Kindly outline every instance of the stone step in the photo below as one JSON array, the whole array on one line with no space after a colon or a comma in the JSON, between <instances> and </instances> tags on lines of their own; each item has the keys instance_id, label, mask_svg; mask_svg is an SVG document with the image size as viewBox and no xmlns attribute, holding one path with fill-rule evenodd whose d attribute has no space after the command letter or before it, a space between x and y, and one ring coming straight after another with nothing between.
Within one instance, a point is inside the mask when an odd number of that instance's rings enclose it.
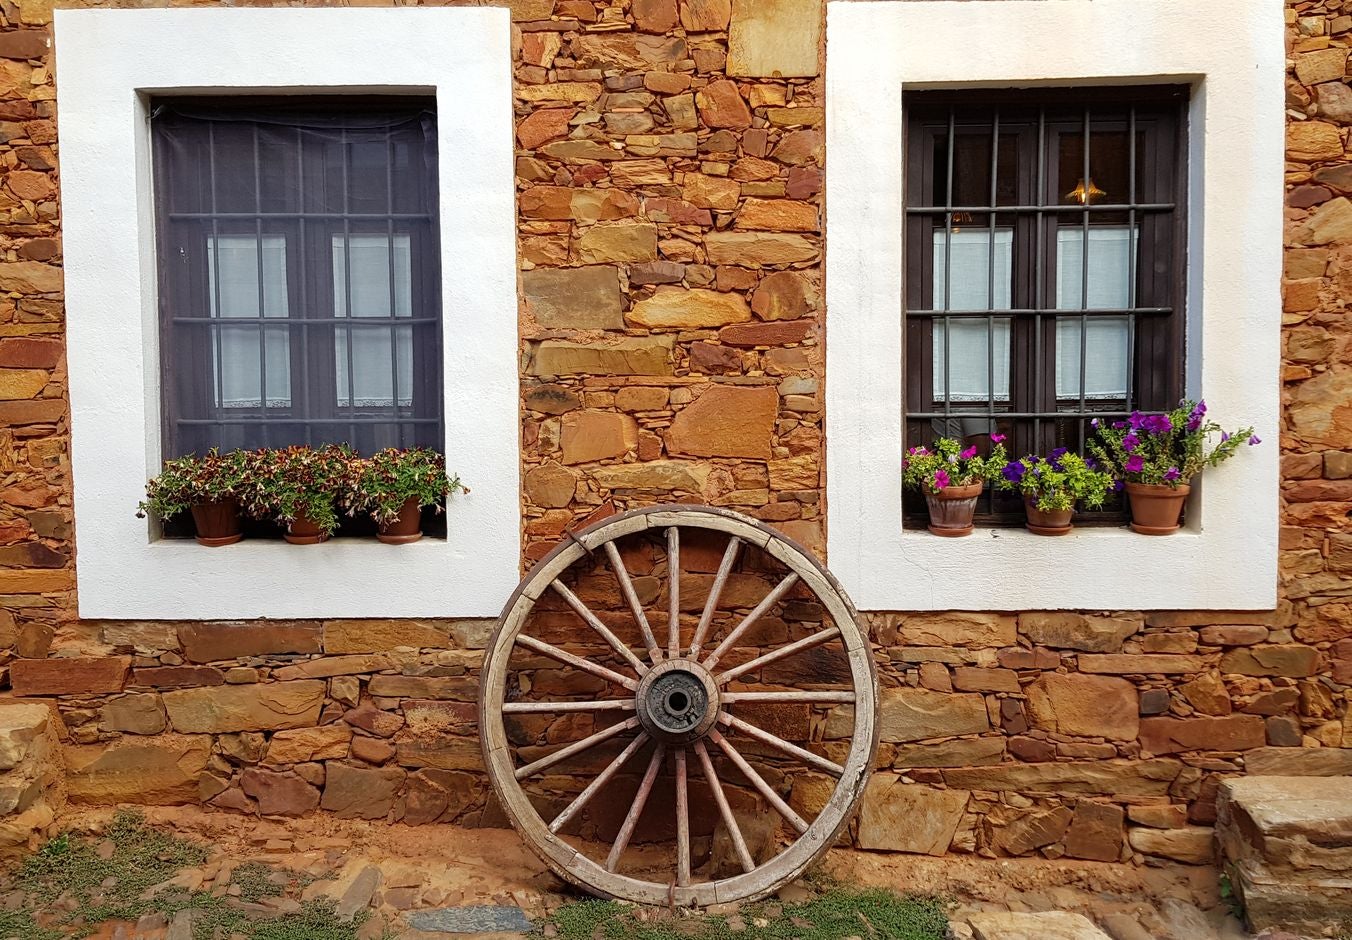
<instances>
[{"instance_id":1,"label":"stone step","mask_svg":"<svg viewBox=\"0 0 1352 940\"><path fill-rule=\"evenodd\" d=\"M990 912L967 915L967 921L972 930L974 940L1054 940L1112 940L1083 915L1065 912L1025 913Z\"/></svg>"}]
</instances>

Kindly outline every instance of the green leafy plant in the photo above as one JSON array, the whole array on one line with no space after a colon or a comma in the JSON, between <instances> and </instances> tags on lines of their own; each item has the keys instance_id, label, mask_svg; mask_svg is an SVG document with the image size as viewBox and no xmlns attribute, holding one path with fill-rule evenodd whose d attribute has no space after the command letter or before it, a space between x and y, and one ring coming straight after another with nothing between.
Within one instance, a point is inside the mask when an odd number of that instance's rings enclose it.
<instances>
[{"instance_id":1,"label":"green leafy plant","mask_svg":"<svg viewBox=\"0 0 1352 940\"><path fill-rule=\"evenodd\" d=\"M168 519L201 504L238 498L249 469L251 455L240 451L233 451L222 455L214 448L201 457L191 455L165 460L160 474L147 482L146 499L139 503L137 516L143 518L148 512L162 519Z\"/></svg>"},{"instance_id":2,"label":"green leafy plant","mask_svg":"<svg viewBox=\"0 0 1352 940\"><path fill-rule=\"evenodd\" d=\"M404 504L411 499L416 499L419 507L434 507L438 512L443 511L447 497L459 490L469 491L461 485L458 476L448 476L444 456L429 448L399 449L391 448L352 462L341 501L350 516L368 512L378 523L387 524L397 519Z\"/></svg>"},{"instance_id":3,"label":"green leafy plant","mask_svg":"<svg viewBox=\"0 0 1352 940\"><path fill-rule=\"evenodd\" d=\"M1058 448L1046 457L1030 456L1008 463L1003 469L996 485L1001 489L1018 491L1041 511L1063 511L1073 509L1078 501L1089 508L1098 508L1104 503L1113 488L1113 477L1099 468L1094 458L1083 458L1063 448Z\"/></svg>"},{"instance_id":4,"label":"green leafy plant","mask_svg":"<svg viewBox=\"0 0 1352 940\"><path fill-rule=\"evenodd\" d=\"M276 450L266 449L251 452L248 456L248 467L239 497L245 512L257 518L269 518L288 526L299 518L307 519L327 535L331 535L338 527L337 500L346 488L354 453L347 445L327 445L315 448L299 445Z\"/></svg>"},{"instance_id":5,"label":"green leafy plant","mask_svg":"<svg viewBox=\"0 0 1352 940\"><path fill-rule=\"evenodd\" d=\"M992 481L998 478L1008 459L1003 444L1005 437L995 433L990 438L993 445L984 457L975 444L964 448L960 442L950 438L940 438L931 445L909 448L903 459L903 483L931 494L950 486L963 486Z\"/></svg>"},{"instance_id":6,"label":"green leafy plant","mask_svg":"<svg viewBox=\"0 0 1352 940\"><path fill-rule=\"evenodd\" d=\"M1174 488L1187 483L1204 468L1213 467L1233 456L1242 444L1255 445L1262 443L1251 427L1225 433L1220 425L1206 417L1207 407L1205 401L1183 400L1175 410L1162 414L1146 415L1134 411L1127 420L1104 423L1096 419L1091 423L1098 435L1087 444L1093 455L1116 479L1131 483L1166 485ZM1218 435L1219 439L1214 445L1210 442Z\"/></svg>"}]
</instances>

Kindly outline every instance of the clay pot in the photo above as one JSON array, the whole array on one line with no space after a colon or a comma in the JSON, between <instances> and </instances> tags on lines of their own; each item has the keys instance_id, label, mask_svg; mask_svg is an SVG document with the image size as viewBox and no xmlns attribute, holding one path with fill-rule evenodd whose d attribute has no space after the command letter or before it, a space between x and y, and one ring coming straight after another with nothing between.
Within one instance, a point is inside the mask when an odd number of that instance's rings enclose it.
<instances>
[{"instance_id":1,"label":"clay pot","mask_svg":"<svg viewBox=\"0 0 1352 940\"><path fill-rule=\"evenodd\" d=\"M401 507L398 517L392 522L380 524L377 537L380 542L388 544L404 544L414 542L421 538L421 509L417 497L410 497Z\"/></svg>"},{"instance_id":2,"label":"clay pot","mask_svg":"<svg viewBox=\"0 0 1352 940\"><path fill-rule=\"evenodd\" d=\"M303 515L301 515L291 522L283 538L289 543L299 545L307 545L320 543L328 539L330 534L324 532L320 527Z\"/></svg>"},{"instance_id":3,"label":"clay pot","mask_svg":"<svg viewBox=\"0 0 1352 940\"><path fill-rule=\"evenodd\" d=\"M1069 534L1073 528L1071 522L1074 508L1063 510L1041 510L1036 506L1037 497L1025 497L1026 528L1034 534L1049 536L1059 536Z\"/></svg>"},{"instance_id":4,"label":"clay pot","mask_svg":"<svg viewBox=\"0 0 1352 940\"><path fill-rule=\"evenodd\" d=\"M934 534L947 537L960 537L970 535L973 530L973 518L977 501L984 487L983 483L946 487L936 492L925 491L930 516L929 531Z\"/></svg>"},{"instance_id":5,"label":"clay pot","mask_svg":"<svg viewBox=\"0 0 1352 940\"><path fill-rule=\"evenodd\" d=\"M1185 484L1174 487L1164 485L1133 483L1129 482L1125 484L1131 508L1131 529L1137 533L1151 535L1167 535L1176 532L1180 526L1180 518L1191 487Z\"/></svg>"},{"instance_id":6,"label":"clay pot","mask_svg":"<svg viewBox=\"0 0 1352 940\"><path fill-rule=\"evenodd\" d=\"M190 507L196 529L196 539L199 544L210 547L217 547L236 543L242 539L238 507L236 500L228 499L198 504Z\"/></svg>"}]
</instances>

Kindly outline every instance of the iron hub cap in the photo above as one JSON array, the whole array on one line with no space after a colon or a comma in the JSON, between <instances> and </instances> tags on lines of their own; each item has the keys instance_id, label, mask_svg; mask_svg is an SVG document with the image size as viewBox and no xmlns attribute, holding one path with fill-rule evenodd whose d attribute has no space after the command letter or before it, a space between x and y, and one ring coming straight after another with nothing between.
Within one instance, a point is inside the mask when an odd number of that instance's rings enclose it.
<instances>
[{"instance_id":1,"label":"iron hub cap","mask_svg":"<svg viewBox=\"0 0 1352 940\"><path fill-rule=\"evenodd\" d=\"M642 679L636 692L636 711L639 722L652 738L668 744L685 744L703 737L716 722L720 706L718 691L709 672L693 660L667 660L652 668Z\"/></svg>"}]
</instances>

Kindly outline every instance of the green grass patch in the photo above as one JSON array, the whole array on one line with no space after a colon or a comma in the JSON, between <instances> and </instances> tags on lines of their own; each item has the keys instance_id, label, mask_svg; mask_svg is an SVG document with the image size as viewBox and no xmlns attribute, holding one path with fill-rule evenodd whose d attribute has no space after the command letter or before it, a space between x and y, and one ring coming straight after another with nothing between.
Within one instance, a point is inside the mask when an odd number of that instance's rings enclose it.
<instances>
[{"instance_id":1,"label":"green grass patch","mask_svg":"<svg viewBox=\"0 0 1352 940\"><path fill-rule=\"evenodd\" d=\"M697 914L673 916L662 910L648 910L648 919L640 920L637 909L611 901L583 900L558 908L551 920L560 940L683 940L694 937L704 940L836 940L853 935L872 940L943 940L948 923L944 902L937 899L903 896L881 889L857 891L833 887L812 900L790 904L765 903L746 905L737 914L739 930L734 931L728 917Z\"/></svg>"},{"instance_id":2,"label":"green grass patch","mask_svg":"<svg viewBox=\"0 0 1352 940\"><path fill-rule=\"evenodd\" d=\"M207 848L148 826L140 813L120 811L102 836L62 833L25 861L13 878L12 887L27 892L28 906L16 911L0 911L0 940L60 940L85 936L110 919L133 921L155 911L171 919L181 910L191 909L193 940L240 935L251 940L354 940L370 911L360 912L350 923L339 922L331 900L304 901L299 910L274 914L242 910L239 903L254 904L280 895L308 880L254 861L240 865L231 873L230 884L239 887L238 899L172 887L145 898L146 890L169 880L185 869L206 863ZM110 858L98 854L107 841L112 845Z\"/></svg>"}]
</instances>

